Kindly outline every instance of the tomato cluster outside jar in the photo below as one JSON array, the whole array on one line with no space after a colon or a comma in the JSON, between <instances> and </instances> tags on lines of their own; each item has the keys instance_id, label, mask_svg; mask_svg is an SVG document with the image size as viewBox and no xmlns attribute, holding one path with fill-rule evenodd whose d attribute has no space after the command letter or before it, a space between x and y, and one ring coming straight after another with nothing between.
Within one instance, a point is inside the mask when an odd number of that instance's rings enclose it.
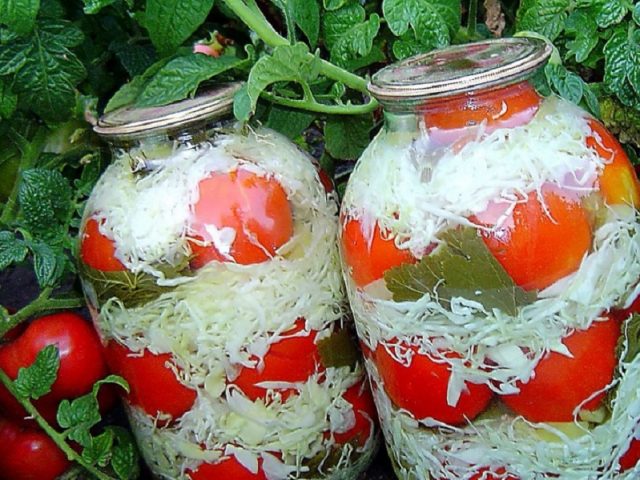
<instances>
[{"instance_id":1,"label":"tomato cluster outside jar","mask_svg":"<svg viewBox=\"0 0 640 480\"><path fill-rule=\"evenodd\" d=\"M385 125L360 158L349 180L341 208L340 244L347 289L387 447L397 476L402 480L447 479L633 479L640 475L640 394L639 317L634 302L640 290L640 185L627 155L612 135L593 117L562 98L539 96L531 80L550 55L550 48L540 40L522 38L494 40L439 50L391 65L374 75L369 88L385 109Z\"/></svg>"},{"instance_id":2,"label":"tomato cluster outside jar","mask_svg":"<svg viewBox=\"0 0 640 480\"><path fill-rule=\"evenodd\" d=\"M124 403L143 456L156 478L202 480L227 478L277 480L297 478L353 480L365 469L375 452L378 436L374 406L348 318L336 241L338 225L335 192L327 192L311 159L285 138L272 131L229 122L233 95L240 85L224 85L180 103L159 108L119 110L102 118L96 130L111 143L115 157L96 185L87 204L81 228L80 273L88 303L105 348L110 371L124 377L131 387Z\"/></svg>"}]
</instances>

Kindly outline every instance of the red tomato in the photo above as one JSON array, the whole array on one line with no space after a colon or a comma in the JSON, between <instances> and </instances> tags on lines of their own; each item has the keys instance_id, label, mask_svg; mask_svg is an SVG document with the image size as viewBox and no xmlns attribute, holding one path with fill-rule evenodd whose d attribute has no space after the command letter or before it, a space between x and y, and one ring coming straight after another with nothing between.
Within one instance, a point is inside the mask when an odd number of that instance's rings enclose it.
<instances>
[{"instance_id":1,"label":"red tomato","mask_svg":"<svg viewBox=\"0 0 640 480\"><path fill-rule=\"evenodd\" d=\"M125 266L115 257L115 247L113 241L99 231L99 226L98 221L94 218L90 218L86 223L81 236L80 253L81 260L88 266L94 269L104 271L121 271L126 270Z\"/></svg>"},{"instance_id":2,"label":"red tomato","mask_svg":"<svg viewBox=\"0 0 640 480\"><path fill-rule=\"evenodd\" d=\"M0 368L12 379L17 378L19 369L30 365L34 362L39 351L49 345L56 345L59 351L60 365L57 378L48 394L35 401L35 405L47 420L53 424L59 402L63 399L73 399L89 393L96 381L106 376L108 372L99 338L89 323L80 315L70 312L64 312L41 317L30 323L18 338L0 346ZM3 412L8 413L17 418L22 418L27 414L6 389L0 386L0 406Z\"/></svg>"},{"instance_id":3,"label":"red tomato","mask_svg":"<svg viewBox=\"0 0 640 480\"><path fill-rule=\"evenodd\" d=\"M484 242L494 256L512 278L516 284L526 290L544 289L565 276L577 270L584 256L589 250L592 240L592 233L587 213L578 200L571 199L552 187L548 186L542 188L542 195L548 214L539 200L536 192L529 193L527 201L517 205L507 220L501 227L491 231L480 231ZM494 225L496 221L487 220L487 216L495 216L490 207L487 211L477 216L475 220L487 226Z\"/></svg>"},{"instance_id":4,"label":"red tomato","mask_svg":"<svg viewBox=\"0 0 640 480\"><path fill-rule=\"evenodd\" d=\"M387 351L381 343L375 350L375 359L378 371L384 383L385 390L396 406L408 410L417 419L431 418L452 425L461 424L474 418L486 408L492 397L491 389L486 385L467 383L465 388L455 406L450 406L447 402L447 390L451 375L449 366L445 363L439 363L424 355L418 354L416 347L401 347L405 352L410 349L416 352L413 356L410 365L406 366L396 361Z\"/></svg>"},{"instance_id":5,"label":"red tomato","mask_svg":"<svg viewBox=\"0 0 640 480\"><path fill-rule=\"evenodd\" d=\"M344 444L354 441L359 446L364 446L371 435L372 425L371 421L376 422L377 417L377 413L369 387L366 381L360 381L352 386L344 393L343 398L349 402L353 407L356 421L354 426L346 432L338 433L333 434L335 441L339 444Z\"/></svg>"},{"instance_id":6,"label":"red tomato","mask_svg":"<svg viewBox=\"0 0 640 480\"><path fill-rule=\"evenodd\" d=\"M236 232L227 258L212 244L203 246L194 241L189 242L194 256L191 262L192 268L199 268L211 261L234 261L240 264L251 264L263 262L271 258L277 249L289 240L293 233L293 220L291 208L285 191L275 179L262 177L242 169L227 173L215 173L199 182L199 198L193 207L193 228L196 240L210 239L205 225L214 225L217 229L230 228Z\"/></svg>"},{"instance_id":7,"label":"red tomato","mask_svg":"<svg viewBox=\"0 0 640 480\"><path fill-rule=\"evenodd\" d=\"M194 471L187 471L187 474L191 480L221 480L225 479L232 480L267 480L262 468L262 459L257 460L259 467L257 473L253 473L247 469L234 458L236 457L232 456L219 461L215 463L203 463Z\"/></svg>"},{"instance_id":8,"label":"red tomato","mask_svg":"<svg viewBox=\"0 0 640 480\"><path fill-rule=\"evenodd\" d=\"M575 331L564 339L563 343L572 354L572 358L553 352L546 354L535 367L534 376L526 383L518 382L520 393L501 396L502 400L516 413L533 422L570 422L574 420L573 411L585 399L611 382L617 362L615 350L620 334L620 323L612 318L606 321L595 322L586 330ZM581 407L588 410L598 409L605 394L601 393Z\"/></svg>"},{"instance_id":9,"label":"red tomato","mask_svg":"<svg viewBox=\"0 0 640 480\"><path fill-rule=\"evenodd\" d=\"M634 439L631 443L627 451L620 457L619 464L622 472L634 468L640 459L640 440Z\"/></svg>"},{"instance_id":10,"label":"red tomato","mask_svg":"<svg viewBox=\"0 0 640 480\"><path fill-rule=\"evenodd\" d=\"M112 372L121 376L129 383L130 391L126 398L129 403L143 409L148 415L155 416L162 414L168 414L175 420L190 409L196 398L196 391L182 384L176 377L174 373L166 364L172 363L172 356L168 354L154 354L146 349L141 356L132 352L122 345L115 341L110 341L107 345L106 350L107 362Z\"/></svg>"},{"instance_id":11,"label":"red tomato","mask_svg":"<svg viewBox=\"0 0 640 480\"><path fill-rule=\"evenodd\" d=\"M640 313L640 294L627 309L611 310L610 314L612 317L620 321L625 321L631 315Z\"/></svg>"},{"instance_id":12,"label":"red tomato","mask_svg":"<svg viewBox=\"0 0 640 480\"><path fill-rule=\"evenodd\" d=\"M425 122L428 128L435 128L444 130L457 129L478 125L482 122L486 122L487 133L499 128L511 128L528 123L538 110L541 98L528 82L521 82L516 84L492 90L482 91L451 97L447 97L445 101L434 100L425 106Z\"/></svg>"},{"instance_id":13,"label":"red tomato","mask_svg":"<svg viewBox=\"0 0 640 480\"><path fill-rule=\"evenodd\" d=\"M488 467L482 467L477 473L472 476L469 480L519 480L519 477L514 476L510 474L503 476L506 472L505 468L501 467L495 471L495 475L490 471Z\"/></svg>"},{"instance_id":14,"label":"red tomato","mask_svg":"<svg viewBox=\"0 0 640 480\"><path fill-rule=\"evenodd\" d=\"M14 423L6 419L0 418L0 463L0 477L9 480L54 480L64 473L72 465L66 456L44 432Z\"/></svg>"},{"instance_id":15,"label":"red tomato","mask_svg":"<svg viewBox=\"0 0 640 480\"><path fill-rule=\"evenodd\" d=\"M264 369L243 367L238 377L232 383L239 387L247 397L254 401L259 398L264 399L268 389L257 386L256 383L277 381L290 382L304 382L317 370L321 368L319 352L314 341L317 332L312 330L306 335L283 339L276 343L272 344L264 358ZM298 319L295 323L295 327L284 333L290 335L303 331L305 327L304 319ZM281 393L283 402L296 392L296 388L274 389Z\"/></svg>"},{"instance_id":16,"label":"red tomato","mask_svg":"<svg viewBox=\"0 0 640 480\"><path fill-rule=\"evenodd\" d=\"M361 221L354 219L350 219L344 224L341 234L341 240L343 249L344 259L350 270L351 277L357 286L361 287L381 278L387 270L405 263L416 263L416 258L407 250L401 250L396 247L393 238L384 239L377 224L374 229L371 243L363 234Z\"/></svg>"},{"instance_id":17,"label":"red tomato","mask_svg":"<svg viewBox=\"0 0 640 480\"><path fill-rule=\"evenodd\" d=\"M622 147L613 135L601 124L591 118L588 122L594 135L588 136L586 140L587 146L595 150L599 156L608 162L599 179L599 189L607 204L627 204L636 207L640 206L640 185L633 166Z\"/></svg>"}]
</instances>

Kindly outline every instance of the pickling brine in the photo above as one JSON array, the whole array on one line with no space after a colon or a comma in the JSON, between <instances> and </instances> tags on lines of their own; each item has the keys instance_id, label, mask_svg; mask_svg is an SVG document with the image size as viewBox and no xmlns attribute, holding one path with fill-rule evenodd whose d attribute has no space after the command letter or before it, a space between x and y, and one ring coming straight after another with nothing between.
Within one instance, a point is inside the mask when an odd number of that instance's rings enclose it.
<instances>
[{"instance_id":1,"label":"pickling brine","mask_svg":"<svg viewBox=\"0 0 640 480\"><path fill-rule=\"evenodd\" d=\"M389 454L399 479L633 479L639 476L640 439L640 376L638 296L640 289L640 186L633 167L620 144L595 118L567 101L539 95L529 78L543 65L550 51L543 42L530 39L507 39L453 47L406 60L379 71L369 87L385 108L385 126L361 156L349 181L341 208L340 244L347 288Z\"/></svg>"},{"instance_id":2,"label":"pickling brine","mask_svg":"<svg viewBox=\"0 0 640 480\"><path fill-rule=\"evenodd\" d=\"M237 84L161 109L126 110L105 116L96 130L113 145L114 159L90 194L81 228L80 270L86 297L106 350L110 370L128 380L130 391L124 401L139 447L154 476L167 479L213 480L225 478L279 480L298 478L352 480L367 466L374 453L378 437L375 410L348 319L335 237L338 229L335 193L326 191L310 158L282 136L264 128L253 129L226 121Z\"/></svg>"}]
</instances>

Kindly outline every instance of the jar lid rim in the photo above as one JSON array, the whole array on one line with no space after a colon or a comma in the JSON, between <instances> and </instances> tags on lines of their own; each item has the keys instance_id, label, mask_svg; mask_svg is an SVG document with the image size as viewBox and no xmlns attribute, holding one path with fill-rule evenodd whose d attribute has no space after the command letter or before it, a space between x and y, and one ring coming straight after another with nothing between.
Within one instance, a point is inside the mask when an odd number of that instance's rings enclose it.
<instances>
[{"instance_id":1,"label":"jar lid rim","mask_svg":"<svg viewBox=\"0 0 640 480\"><path fill-rule=\"evenodd\" d=\"M243 86L243 82L220 83L211 88L200 92L194 97L162 106L150 107L137 107L128 105L101 116L93 130L102 137L138 137L161 131L184 127L201 121L223 116L231 112L235 93Z\"/></svg>"},{"instance_id":2,"label":"jar lid rim","mask_svg":"<svg viewBox=\"0 0 640 480\"><path fill-rule=\"evenodd\" d=\"M486 40L478 42L447 47L407 58L383 68L373 75L368 85L369 92L381 102L408 101L447 96L490 87L526 78L546 62L552 52L553 46L541 39L525 37Z\"/></svg>"}]
</instances>

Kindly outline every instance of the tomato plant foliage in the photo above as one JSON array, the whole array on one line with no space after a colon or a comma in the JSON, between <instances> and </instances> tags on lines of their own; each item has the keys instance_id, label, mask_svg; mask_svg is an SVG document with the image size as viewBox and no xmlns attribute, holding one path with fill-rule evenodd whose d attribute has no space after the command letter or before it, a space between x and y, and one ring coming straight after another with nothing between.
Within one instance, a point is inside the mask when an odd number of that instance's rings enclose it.
<instances>
[{"instance_id":1,"label":"tomato plant foliage","mask_svg":"<svg viewBox=\"0 0 640 480\"><path fill-rule=\"evenodd\" d=\"M234 114L240 121L253 118L282 133L309 150L332 176L340 193L353 164L380 126L379 104L367 94L367 77L386 63L445 45L502 36L521 35L543 36L555 45L554 58L534 80L542 93L556 93L590 110L624 143L633 160L640 145L640 4L627 0L588 1L541 0L207 0L0 0L0 270L2 275L16 267L31 270L39 292L25 305L0 306L0 338L24 321L51 311L79 308L84 303L75 285L78 228L84 201L107 162L109 156L90 128L100 114L126 105L159 106L187 98L214 81L244 80L246 85L235 97ZM106 468L119 479L136 476L135 451L121 428L110 426L96 436L92 429L100 419L92 393L61 405L59 425L84 448L72 458L91 468ZM13 391L24 403L49 391L56 375L53 367L60 357L48 349L15 383ZM510 308L527 302L527 292L505 281L498 264L490 274L498 287L509 290ZM406 294L409 273L427 266L410 262L389 272L397 296ZM89 274L118 277L128 273L93 270ZM194 53L194 44L199 45L212 54ZM145 286L143 276L125 282ZM455 256L445 251L439 254L455 264ZM461 279L451 278L449 287L455 291ZM143 291L155 296L162 292L144 287Z\"/></svg>"}]
</instances>

